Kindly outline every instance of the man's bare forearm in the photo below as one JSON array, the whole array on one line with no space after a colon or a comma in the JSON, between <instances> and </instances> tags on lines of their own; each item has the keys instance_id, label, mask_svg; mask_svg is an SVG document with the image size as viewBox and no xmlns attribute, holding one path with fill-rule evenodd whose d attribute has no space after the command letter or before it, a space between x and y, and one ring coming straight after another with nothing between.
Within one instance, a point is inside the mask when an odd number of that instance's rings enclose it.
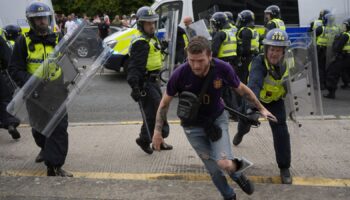
<instances>
[{"instance_id":1,"label":"man's bare forearm","mask_svg":"<svg viewBox=\"0 0 350 200\"><path fill-rule=\"evenodd\" d=\"M167 121L167 114L169 106L170 105L164 105L159 107L157 112L156 119L155 129L160 132L162 132L162 128L165 121Z\"/></svg>"},{"instance_id":2,"label":"man's bare forearm","mask_svg":"<svg viewBox=\"0 0 350 200\"><path fill-rule=\"evenodd\" d=\"M241 84L239 91L239 94L255 107L259 110L263 109L263 107L262 105L251 89L246 86L247 85Z\"/></svg>"}]
</instances>

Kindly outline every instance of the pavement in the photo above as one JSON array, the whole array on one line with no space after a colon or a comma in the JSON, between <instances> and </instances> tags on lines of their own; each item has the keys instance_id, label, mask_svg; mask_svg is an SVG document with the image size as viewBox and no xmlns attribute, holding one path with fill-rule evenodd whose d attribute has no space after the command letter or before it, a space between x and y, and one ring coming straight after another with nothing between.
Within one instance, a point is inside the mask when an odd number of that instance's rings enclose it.
<instances>
[{"instance_id":1,"label":"pavement","mask_svg":"<svg viewBox=\"0 0 350 200\"><path fill-rule=\"evenodd\" d=\"M170 121L171 134L165 141L175 147L172 151L155 152L151 155L146 154L136 145L135 140L139 133L140 122L136 121L126 122L94 123L69 123L69 152L64 168L74 174L74 178L45 177L46 170L45 165L33 162L40 149L34 144L29 125L21 125L18 129L23 137L17 141L12 140L6 130L0 130L0 199L124 199L221 199L220 195L212 183L201 162L189 144L178 121ZM244 173L255 183L256 189L255 193L250 196L243 193L235 183L230 182L236 190L239 199L269 199L273 200L294 199L349 199L350 193L350 136L350 118L338 119L333 118L324 120L316 119L306 119L302 121L303 126L298 128L288 121L291 136L292 152L292 161L291 172L293 176L293 185L282 185L279 176L279 170L276 164L270 128L267 122L262 122L261 126L252 130L238 147L233 146L233 152L236 157L244 156L255 164ZM233 138L237 126L237 122L230 122L230 137Z\"/></svg>"}]
</instances>

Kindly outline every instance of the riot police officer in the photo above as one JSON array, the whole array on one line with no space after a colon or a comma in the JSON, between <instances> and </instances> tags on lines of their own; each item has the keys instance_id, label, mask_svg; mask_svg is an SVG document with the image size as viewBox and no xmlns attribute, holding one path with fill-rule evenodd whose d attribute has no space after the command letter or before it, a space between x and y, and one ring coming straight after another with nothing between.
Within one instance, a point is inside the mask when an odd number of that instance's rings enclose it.
<instances>
[{"instance_id":1,"label":"riot police officer","mask_svg":"<svg viewBox=\"0 0 350 200\"><path fill-rule=\"evenodd\" d=\"M232 12L228 11L223 12L225 13L228 19L228 22L231 28L233 28L237 25L235 25L235 20L233 15Z\"/></svg>"},{"instance_id":2,"label":"riot police officer","mask_svg":"<svg viewBox=\"0 0 350 200\"><path fill-rule=\"evenodd\" d=\"M291 161L291 150L290 137L286 122L286 114L283 97L285 95L286 91L281 81L288 76L288 70L286 65L283 61L285 52L290 43L287 33L284 31L276 28L269 31L263 41L264 47L264 54L260 54L254 58L253 58L249 75L248 87L252 90L266 108L277 118L277 122L269 122L272 131L276 157L277 162L280 172L282 183L287 184L292 184L292 178L289 169ZM238 122L238 131L233 140L233 145L238 145L242 142L243 136L250 131L250 125L241 120ZM247 114L253 114L253 109L247 104Z\"/></svg>"},{"instance_id":3,"label":"riot police officer","mask_svg":"<svg viewBox=\"0 0 350 200\"><path fill-rule=\"evenodd\" d=\"M314 31L318 28L317 27L323 26L323 19L326 14L330 13L331 12L327 9L322 10L320 11L318 19L315 20L310 23L309 33L310 32Z\"/></svg>"},{"instance_id":4,"label":"riot police officer","mask_svg":"<svg viewBox=\"0 0 350 200\"><path fill-rule=\"evenodd\" d=\"M146 114L139 136L136 140L136 142L141 148L145 152L149 154L153 154L153 149L150 147L151 139L153 135L152 131L148 132L149 130L153 130L155 125L155 120L156 114L162 95L158 78L160 70L162 67L162 48L158 39L155 34L156 28L159 17L148 5L143 7L139 8L136 14L137 20L137 29L142 33L140 37L135 38L132 42L129 62L127 80L132 89L131 96L134 100L140 104L140 108L144 110L145 116ZM166 122L162 134L165 139L169 134L169 126ZM161 146L161 150L171 150L172 146L164 142Z\"/></svg>"},{"instance_id":5,"label":"riot police officer","mask_svg":"<svg viewBox=\"0 0 350 200\"><path fill-rule=\"evenodd\" d=\"M275 28L278 28L282 30L286 30L286 28L284 22L281 18L281 14L280 9L277 5L271 5L267 7L264 12L264 20L265 24L266 32Z\"/></svg>"},{"instance_id":6,"label":"riot police officer","mask_svg":"<svg viewBox=\"0 0 350 200\"><path fill-rule=\"evenodd\" d=\"M0 69L1 73L0 78L0 117L1 127L7 129L9 133L12 137L14 139L18 139L21 137L20 134L16 128L19 125L20 121L6 111L6 108L9 102L11 101L12 93L13 86L10 77L8 76L7 67L8 66L11 54L11 49L7 42L5 41L3 37L0 37Z\"/></svg>"},{"instance_id":7,"label":"riot police officer","mask_svg":"<svg viewBox=\"0 0 350 200\"><path fill-rule=\"evenodd\" d=\"M19 36L20 36L22 32L21 28L17 25L8 25L4 27L5 33L4 31L5 35L6 38L8 42L9 41L12 46L14 45L15 41L18 37Z\"/></svg>"},{"instance_id":8,"label":"riot police officer","mask_svg":"<svg viewBox=\"0 0 350 200\"><path fill-rule=\"evenodd\" d=\"M238 28L237 39L238 46L237 49L240 66L239 64L239 70L242 74L239 76L241 81L246 84L247 83L248 71L248 66L250 63L253 57L259 53L259 35L255 29L254 30L254 25L255 17L253 12L249 10L243 10L238 14L237 23Z\"/></svg>"},{"instance_id":9,"label":"riot police officer","mask_svg":"<svg viewBox=\"0 0 350 200\"><path fill-rule=\"evenodd\" d=\"M49 6L41 2L32 2L26 9L26 17L30 27L29 32L24 35L21 35L16 41L9 66L9 71L13 79L19 87L23 87L24 85L40 66L44 59L53 51L61 36L52 31L53 25L53 12ZM44 162L47 167L47 176L53 176L72 177L72 174L62 169L63 164L64 165L68 150L68 135L67 131L68 125L68 117L66 114L55 128L50 137L46 137L32 127L32 133L36 143L41 149L41 150L35 160L37 162ZM57 79L48 81L47 86L49 86L51 82L55 83L63 78L62 70L59 70L54 74ZM31 116L35 116L39 110L30 111L36 107L30 107L27 100L27 106L30 120L31 122ZM50 93L56 93L59 91L47 91Z\"/></svg>"},{"instance_id":10,"label":"riot police officer","mask_svg":"<svg viewBox=\"0 0 350 200\"><path fill-rule=\"evenodd\" d=\"M339 79L342 74L343 73L347 74L349 70L350 62L350 18L348 18L344 20L343 25L343 29L344 31L337 37L335 39L332 46L332 51L333 51L335 55L335 59L333 61L327 69L326 83L326 87L329 92L328 94L323 97L334 99L335 97L335 91L336 91Z\"/></svg>"},{"instance_id":11,"label":"riot police officer","mask_svg":"<svg viewBox=\"0 0 350 200\"><path fill-rule=\"evenodd\" d=\"M227 17L225 13L221 12L217 12L213 14L210 20L211 26L214 31L214 35L212 41L212 56L220 59L231 64L239 76L241 70L237 68L237 40L236 36L237 28L234 26L233 28L229 25ZM240 105L240 101L239 100L230 88L224 88L223 93L223 98L226 105L232 108L238 109ZM231 118L236 119L234 115L232 115Z\"/></svg>"}]
</instances>

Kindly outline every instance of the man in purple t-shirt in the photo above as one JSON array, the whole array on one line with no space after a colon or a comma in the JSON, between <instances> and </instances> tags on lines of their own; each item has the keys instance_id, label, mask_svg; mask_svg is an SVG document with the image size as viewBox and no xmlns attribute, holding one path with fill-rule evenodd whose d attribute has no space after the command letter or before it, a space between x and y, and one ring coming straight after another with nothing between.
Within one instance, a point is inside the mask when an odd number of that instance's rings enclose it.
<instances>
[{"instance_id":1,"label":"man in purple t-shirt","mask_svg":"<svg viewBox=\"0 0 350 200\"><path fill-rule=\"evenodd\" d=\"M240 81L233 69L229 64L217 59L212 59L210 45L208 40L200 36L192 38L187 48L188 61L176 69L172 75L168 83L166 92L161 101L157 112L156 123L152 140L153 146L156 150L160 150L160 146L163 142L162 134L162 128L165 121L166 123L166 117L171 100L178 93L187 92L191 92L197 95L199 94L209 72L214 73L206 91L202 97L196 120L189 123L181 122L188 140L200 158L211 175L212 181L225 199L236 199L236 195L232 187L229 186L223 172L227 172L231 179L237 183L245 193L251 195L254 191L254 186L242 172L250 164L248 160L234 158L231 147L228 130L228 115L224 108L223 100L221 98L221 91L224 86L231 86L239 95L243 96L255 106L260 112L263 117L275 118L259 101L250 89ZM207 131L208 124L215 129L215 131ZM211 136L215 133L215 139ZM208 70L213 66L213 70Z\"/></svg>"}]
</instances>

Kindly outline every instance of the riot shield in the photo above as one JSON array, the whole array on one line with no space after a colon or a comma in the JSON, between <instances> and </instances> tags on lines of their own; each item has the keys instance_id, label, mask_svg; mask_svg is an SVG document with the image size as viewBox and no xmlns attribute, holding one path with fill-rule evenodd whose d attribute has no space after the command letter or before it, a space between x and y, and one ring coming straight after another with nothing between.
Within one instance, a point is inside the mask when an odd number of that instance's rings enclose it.
<instances>
[{"instance_id":1,"label":"riot shield","mask_svg":"<svg viewBox=\"0 0 350 200\"><path fill-rule=\"evenodd\" d=\"M194 36L202 36L208 39L209 40L213 39L212 38L208 30L208 28L203 19L198 21L197 21L191 24L190 24L188 28L186 28L186 32L189 36L189 38L192 38Z\"/></svg>"},{"instance_id":2,"label":"riot shield","mask_svg":"<svg viewBox=\"0 0 350 200\"><path fill-rule=\"evenodd\" d=\"M291 46L288 49L285 54L285 62L289 70L288 76L284 83L287 89L286 102L286 110L291 120L295 122L300 128L302 124L300 119L309 118L313 118L317 117L322 119L323 115L323 109L322 105L318 71L316 47L315 41L313 38L313 32L309 33L305 33L296 35L290 35L292 42Z\"/></svg>"},{"instance_id":3,"label":"riot shield","mask_svg":"<svg viewBox=\"0 0 350 200\"><path fill-rule=\"evenodd\" d=\"M325 35L327 36L327 41L326 58L326 68L328 68L332 61L333 62L336 58L336 56L333 51L332 48L334 40L338 37L341 32L341 24L345 17L344 15L339 14L337 15L331 15L328 20L327 23L324 28Z\"/></svg>"},{"instance_id":4,"label":"riot shield","mask_svg":"<svg viewBox=\"0 0 350 200\"><path fill-rule=\"evenodd\" d=\"M24 120L28 118L31 126L37 131L47 137L49 137L58 124L65 115L69 106L76 95L80 93L87 85L95 73L102 65L109 56L110 48L105 45L96 33L90 29L86 22L83 22L70 34L65 35L57 45L52 53L48 55L22 88L17 92L7 108L8 112L20 119ZM89 57L82 58L78 51L83 44L89 53Z\"/></svg>"},{"instance_id":5,"label":"riot shield","mask_svg":"<svg viewBox=\"0 0 350 200\"><path fill-rule=\"evenodd\" d=\"M177 37L178 19L178 10L174 11L169 11L167 17L165 24L165 26L166 30L164 39L168 44L167 51L162 71L160 75L163 82L167 82L174 69L175 65L176 44Z\"/></svg>"}]
</instances>

